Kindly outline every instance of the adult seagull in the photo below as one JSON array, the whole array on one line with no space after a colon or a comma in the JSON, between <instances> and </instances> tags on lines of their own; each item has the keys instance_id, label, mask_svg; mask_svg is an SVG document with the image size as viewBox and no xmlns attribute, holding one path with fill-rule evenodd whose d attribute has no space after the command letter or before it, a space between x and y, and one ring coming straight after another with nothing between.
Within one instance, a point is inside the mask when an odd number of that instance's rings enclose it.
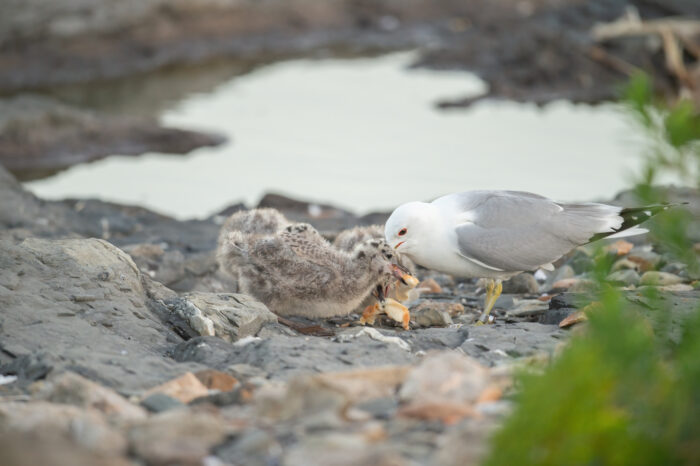
<instances>
[{"instance_id":1,"label":"adult seagull","mask_svg":"<svg viewBox=\"0 0 700 466\"><path fill-rule=\"evenodd\" d=\"M600 238L630 236L648 232L635 226L670 206L666 205L627 208L597 203L572 204L557 202L542 196L526 192L479 190L446 195L431 202L410 202L397 207L385 224L385 238L393 248L419 265L459 277L488 278L486 301L478 323L485 323L502 290L502 281L524 271L533 271L539 269L553 270L552 263L574 248Z\"/></svg>"}]
</instances>

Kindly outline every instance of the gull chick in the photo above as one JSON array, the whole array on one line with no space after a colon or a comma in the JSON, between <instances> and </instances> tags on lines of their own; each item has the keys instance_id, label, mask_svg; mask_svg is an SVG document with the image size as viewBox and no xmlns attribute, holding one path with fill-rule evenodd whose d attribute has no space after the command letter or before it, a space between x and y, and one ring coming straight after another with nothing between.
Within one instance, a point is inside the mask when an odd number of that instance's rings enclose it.
<instances>
[{"instance_id":1,"label":"gull chick","mask_svg":"<svg viewBox=\"0 0 700 466\"><path fill-rule=\"evenodd\" d=\"M478 322L485 323L502 290L502 281L524 271L532 271L540 268L553 270L552 263L576 247L601 238L629 236L644 233L648 230L634 227L669 206L650 206L631 209L596 203L574 204L557 202L542 196L525 192L480 190L447 195L430 202L411 202L400 206L392 213L385 226L385 238L394 249L422 266L457 276L488 279L487 292L484 310Z\"/></svg>"},{"instance_id":2,"label":"gull chick","mask_svg":"<svg viewBox=\"0 0 700 466\"><path fill-rule=\"evenodd\" d=\"M397 253L392 260L392 262L406 269L411 276L404 276L404 280L394 280L388 284L388 288L385 291L386 295L391 298L402 302L415 300L420 296L419 291L415 288L419 282L415 277L415 266L412 261L405 256ZM333 246L340 249L349 252L353 250L357 245L370 239L384 239L384 225L371 225L369 226L360 226L340 232L333 241ZM367 312L367 307L374 304L373 297L369 295L361 307Z\"/></svg>"},{"instance_id":3,"label":"gull chick","mask_svg":"<svg viewBox=\"0 0 700 466\"><path fill-rule=\"evenodd\" d=\"M367 296L374 292L381 305L386 305L384 290L389 280L403 280L407 275L406 270L393 263L395 252L381 239L369 239L359 243L349 252L334 247L309 224L301 223L292 224L280 213L272 209L258 209L234 214L225 223L219 238L217 258L223 270L237 277L241 291L255 297L267 305L269 309L281 316L299 316L318 318L348 315L360 305ZM404 328L408 326L408 319L402 317Z\"/></svg>"}]
</instances>

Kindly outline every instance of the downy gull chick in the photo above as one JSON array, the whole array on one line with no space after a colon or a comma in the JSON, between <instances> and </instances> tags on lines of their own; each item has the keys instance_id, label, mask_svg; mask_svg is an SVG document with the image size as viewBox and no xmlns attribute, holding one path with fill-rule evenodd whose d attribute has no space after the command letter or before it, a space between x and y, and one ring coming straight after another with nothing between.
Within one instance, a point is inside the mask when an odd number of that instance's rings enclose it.
<instances>
[{"instance_id":1,"label":"downy gull chick","mask_svg":"<svg viewBox=\"0 0 700 466\"><path fill-rule=\"evenodd\" d=\"M270 310L281 316L299 316L318 318L348 315L359 306L368 295L374 291L381 307L386 306L388 300L384 296L385 286L392 280L404 280L409 275L405 269L392 263L396 253L381 239L372 239L361 242L348 252L336 248L319 234L311 225L303 223L291 223L280 213L272 209L258 209L246 212L238 212L226 221L219 238L217 258L223 270L238 277L240 290L255 297L267 305ZM408 328L409 310L402 306L401 318L404 328ZM391 311L396 311L396 303L391 303Z\"/></svg>"}]
</instances>

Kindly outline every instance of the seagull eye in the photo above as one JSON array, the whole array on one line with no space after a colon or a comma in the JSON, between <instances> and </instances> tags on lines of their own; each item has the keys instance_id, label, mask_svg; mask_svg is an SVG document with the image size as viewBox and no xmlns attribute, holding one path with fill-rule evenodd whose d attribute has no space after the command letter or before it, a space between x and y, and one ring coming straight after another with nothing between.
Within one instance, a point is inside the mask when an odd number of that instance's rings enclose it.
<instances>
[{"instance_id":1,"label":"seagull eye","mask_svg":"<svg viewBox=\"0 0 700 466\"><path fill-rule=\"evenodd\" d=\"M406 228L402 228L398 233L398 236L403 236L407 233L407 229Z\"/></svg>"}]
</instances>

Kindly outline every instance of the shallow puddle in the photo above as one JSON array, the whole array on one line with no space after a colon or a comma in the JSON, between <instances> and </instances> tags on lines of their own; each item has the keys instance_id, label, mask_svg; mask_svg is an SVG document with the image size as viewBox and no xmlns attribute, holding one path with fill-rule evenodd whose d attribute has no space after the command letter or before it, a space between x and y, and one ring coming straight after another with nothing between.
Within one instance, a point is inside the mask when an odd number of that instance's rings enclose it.
<instances>
[{"instance_id":1,"label":"shallow puddle","mask_svg":"<svg viewBox=\"0 0 700 466\"><path fill-rule=\"evenodd\" d=\"M273 191L299 198L331 203L362 213L374 210L387 210L404 201L429 199L446 193L471 189L514 189L531 191L562 200L588 200L609 198L628 184L629 171L638 165L641 149L634 126L615 104L591 106L557 102L540 109L531 104L485 101L465 110L438 111L433 104L439 99L484 93L486 85L470 73L407 69L414 56L409 52L362 59L293 60L265 66L215 87L211 92L190 95L161 113L164 124L228 134L230 142L218 148L203 148L185 156L150 154L139 157L111 157L91 164L76 166L47 179L26 183L27 188L44 198L93 197L124 203L139 204L180 218L203 217L239 200L253 206L265 192Z\"/></svg>"}]
</instances>

